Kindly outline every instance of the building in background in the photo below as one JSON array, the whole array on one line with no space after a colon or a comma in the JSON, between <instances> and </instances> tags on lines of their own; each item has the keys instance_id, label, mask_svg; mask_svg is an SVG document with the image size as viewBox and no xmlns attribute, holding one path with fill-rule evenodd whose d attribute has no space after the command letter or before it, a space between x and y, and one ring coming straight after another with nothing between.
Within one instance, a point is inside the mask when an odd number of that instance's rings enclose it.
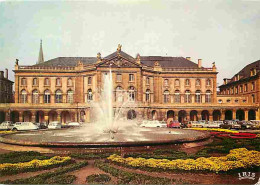
<instances>
[{"instance_id":1,"label":"building in background","mask_svg":"<svg viewBox=\"0 0 260 185\"><path fill-rule=\"evenodd\" d=\"M211 68L206 68L202 66L202 60L200 59L195 63L191 61L190 57L180 57L146 56L137 55L133 57L122 51L120 44L115 52L103 58L99 52L96 57L58 57L44 62L41 42L39 57L37 64L30 66L24 66L19 64L17 59L15 69L15 103L4 108L0 106L0 110L4 113L10 112L8 119L16 121L48 122L57 120L63 123L70 121L81 121L88 122L94 119L91 106L92 102L98 101L101 93L105 75L112 69L114 94L113 104L116 105L126 101L135 103L124 113L126 119L148 119L189 121L190 120L222 120L230 118L230 111L232 120L239 117L241 110L245 115L247 110L254 115L253 119L259 119L259 103L244 102L239 95L239 102L221 102L217 94L217 69L214 62Z\"/></svg>"},{"instance_id":2,"label":"building in background","mask_svg":"<svg viewBox=\"0 0 260 185\"><path fill-rule=\"evenodd\" d=\"M240 71L230 79L225 78L224 81L223 85L219 86L220 91L218 97L218 101L222 103L233 103L238 106L240 106L244 104L249 104L253 106L257 106L259 107L260 101L260 60L258 60L246 66ZM242 111L241 109L240 111L236 117L238 119L247 119L251 120L255 118L255 112L249 108ZM231 113L230 116L228 117L231 117ZM258 109L259 112L259 108Z\"/></svg>"},{"instance_id":3,"label":"building in background","mask_svg":"<svg viewBox=\"0 0 260 185\"><path fill-rule=\"evenodd\" d=\"M12 103L14 99L13 98L13 82L8 79L8 69L6 69L4 75L4 71L0 71L0 103L4 106L9 107L5 104L8 103ZM5 114L4 112L0 112L0 123L5 120ZM7 113L8 115L8 112Z\"/></svg>"}]
</instances>

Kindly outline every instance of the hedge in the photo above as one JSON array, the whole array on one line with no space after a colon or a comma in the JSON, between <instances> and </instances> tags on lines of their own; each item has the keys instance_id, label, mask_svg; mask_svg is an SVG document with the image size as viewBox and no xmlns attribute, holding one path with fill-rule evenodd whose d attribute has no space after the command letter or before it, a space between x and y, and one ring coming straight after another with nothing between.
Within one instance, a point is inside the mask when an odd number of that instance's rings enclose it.
<instances>
[{"instance_id":1,"label":"hedge","mask_svg":"<svg viewBox=\"0 0 260 185\"><path fill-rule=\"evenodd\" d=\"M0 182L2 184L71 184L76 178L75 176L71 175L64 175L65 173L74 171L79 169L87 165L89 163L86 161L82 161L82 162L71 164L70 165L56 170L52 172L49 172L43 173L39 175L23 179L18 179L13 181L9 180L8 181Z\"/></svg>"}]
</instances>

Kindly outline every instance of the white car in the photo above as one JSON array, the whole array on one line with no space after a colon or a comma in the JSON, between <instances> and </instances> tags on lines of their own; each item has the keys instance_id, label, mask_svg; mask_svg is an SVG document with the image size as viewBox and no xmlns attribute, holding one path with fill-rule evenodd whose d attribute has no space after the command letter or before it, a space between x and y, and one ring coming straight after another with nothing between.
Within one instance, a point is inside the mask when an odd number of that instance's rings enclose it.
<instances>
[{"instance_id":1,"label":"white car","mask_svg":"<svg viewBox=\"0 0 260 185\"><path fill-rule=\"evenodd\" d=\"M13 127L12 130L16 131L31 130L37 130L38 128L39 127L31 122L16 122Z\"/></svg>"},{"instance_id":2,"label":"white car","mask_svg":"<svg viewBox=\"0 0 260 185\"><path fill-rule=\"evenodd\" d=\"M53 121L55 122L50 122L48 126L48 129L60 129L61 127L61 123L57 121Z\"/></svg>"},{"instance_id":3,"label":"white car","mask_svg":"<svg viewBox=\"0 0 260 185\"><path fill-rule=\"evenodd\" d=\"M146 121L141 124L140 127L163 127L163 123L162 125L158 120L155 120L151 121Z\"/></svg>"},{"instance_id":4,"label":"white car","mask_svg":"<svg viewBox=\"0 0 260 185\"><path fill-rule=\"evenodd\" d=\"M66 123L68 125L66 126L73 127L76 126L74 127L80 126L80 123L78 122L70 122Z\"/></svg>"},{"instance_id":5,"label":"white car","mask_svg":"<svg viewBox=\"0 0 260 185\"><path fill-rule=\"evenodd\" d=\"M220 125L224 124L223 123L223 121L209 121L206 125L205 123L205 127L210 128L220 128Z\"/></svg>"},{"instance_id":6,"label":"white car","mask_svg":"<svg viewBox=\"0 0 260 185\"><path fill-rule=\"evenodd\" d=\"M11 121L5 121L1 123L0 126L0 130L12 130L13 126L13 122Z\"/></svg>"}]
</instances>

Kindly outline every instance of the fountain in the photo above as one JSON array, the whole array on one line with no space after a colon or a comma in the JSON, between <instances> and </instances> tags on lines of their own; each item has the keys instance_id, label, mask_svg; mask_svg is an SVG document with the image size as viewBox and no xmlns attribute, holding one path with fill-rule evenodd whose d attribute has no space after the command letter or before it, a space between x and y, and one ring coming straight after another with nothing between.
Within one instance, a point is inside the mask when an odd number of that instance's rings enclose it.
<instances>
[{"instance_id":1,"label":"fountain","mask_svg":"<svg viewBox=\"0 0 260 185\"><path fill-rule=\"evenodd\" d=\"M120 99L125 101L115 103L115 107L114 109L113 97L113 86L112 71L110 66L110 70L108 74L104 76L104 84L100 94L99 101L91 103L91 106L94 111L94 115L97 115L95 121L91 123L85 123L82 127L76 128L57 130L43 130L17 133L3 136L0 139L1 142L5 143L32 146L63 147L111 147L134 146L148 146L155 145L172 144L197 141L208 138L208 134L199 131L178 129L164 128L141 128L136 121L124 119L124 114L127 110L132 109L136 106L126 92L120 94Z\"/></svg>"}]
</instances>

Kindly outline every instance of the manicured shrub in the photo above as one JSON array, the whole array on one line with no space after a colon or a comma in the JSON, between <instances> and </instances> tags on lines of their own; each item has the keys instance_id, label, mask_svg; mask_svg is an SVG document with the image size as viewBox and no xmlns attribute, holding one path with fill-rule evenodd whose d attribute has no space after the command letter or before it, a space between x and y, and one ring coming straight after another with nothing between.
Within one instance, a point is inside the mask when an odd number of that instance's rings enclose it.
<instances>
[{"instance_id":1,"label":"manicured shrub","mask_svg":"<svg viewBox=\"0 0 260 185\"><path fill-rule=\"evenodd\" d=\"M110 181L111 179L111 177L109 175L105 174L95 174L91 175L86 178L86 182L91 183L98 184L102 183L100 184L103 184Z\"/></svg>"},{"instance_id":2,"label":"manicured shrub","mask_svg":"<svg viewBox=\"0 0 260 185\"><path fill-rule=\"evenodd\" d=\"M244 169L258 167L260 166L260 152L256 151L249 151L245 148L235 149L231 150L227 156L219 157L210 157L208 158L202 157L195 159L184 159L186 160L180 159L175 160L161 159L154 159L134 158L130 157L126 158L116 155L112 155L107 159L111 161L116 163L136 168L151 168L164 170L168 171L168 170L201 171L207 171L220 172L220 171L224 172L237 169Z\"/></svg>"},{"instance_id":3,"label":"manicured shrub","mask_svg":"<svg viewBox=\"0 0 260 185\"><path fill-rule=\"evenodd\" d=\"M7 180L9 181L0 182L2 184L45 184L48 182L51 184L62 184L64 181L64 184L68 184L72 183L75 179L76 177L69 175L64 175L65 173L74 171L79 169L87 165L88 164L87 161L82 161L82 162L71 164L68 166L58 169L53 172L49 172L43 173L39 175L23 179L18 179L13 181Z\"/></svg>"},{"instance_id":4,"label":"manicured shrub","mask_svg":"<svg viewBox=\"0 0 260 185\"><path fill-rule=\"evenodd\" d=\"M19 173L24 172L32 171L36 171L40 169L48 169L64 165L71 163L71 158L69 157L64 157L56 156L49 159L43 160L41 160L35 159L31 161L22 163L16 163L14 164L10 163L6 163L0 164L0 175L11 174Z\"/></svg>"},{"instance_id":5,"label":"manicured shrub","mask_svg":"<svg viewBox=\"0 0 260 185\"><path fill-rule=\"evenodd\" d=\"M88 160L95 159L97 159L106 158L113 154L114 153L73 153L69 155L73 158L82 159Z\"/></svg>"},{"instance_id":6,"label":"manicured shrub","mask_svg":"<svg viewBox=\"0 0 260 185\"><path fill-rule=\"evenodd\" d=\"M42 159L47 159L51 158L47 156L43 156L41 153L32 151L28 151L24 152L13 152L2 154L0 154L0 164L5 163L12 163L27 162L32 160L35 159L44 160Z\"/></svg>"},{"instance_id":7,"label":"manicured shrub","mask_svg":"<svg viewBox=\"0 0 260 185\"><path fill-rule=\"evenodd\" d=\"M95 166L106 172L111 174L113 176L117 177L118 181L117 183L120 184L171 184L173 180L166 178L154 177L136 173L133 173L121 170L111 166L109 164L102 161L95 161Z\"/></svg>"}]
</instances>

